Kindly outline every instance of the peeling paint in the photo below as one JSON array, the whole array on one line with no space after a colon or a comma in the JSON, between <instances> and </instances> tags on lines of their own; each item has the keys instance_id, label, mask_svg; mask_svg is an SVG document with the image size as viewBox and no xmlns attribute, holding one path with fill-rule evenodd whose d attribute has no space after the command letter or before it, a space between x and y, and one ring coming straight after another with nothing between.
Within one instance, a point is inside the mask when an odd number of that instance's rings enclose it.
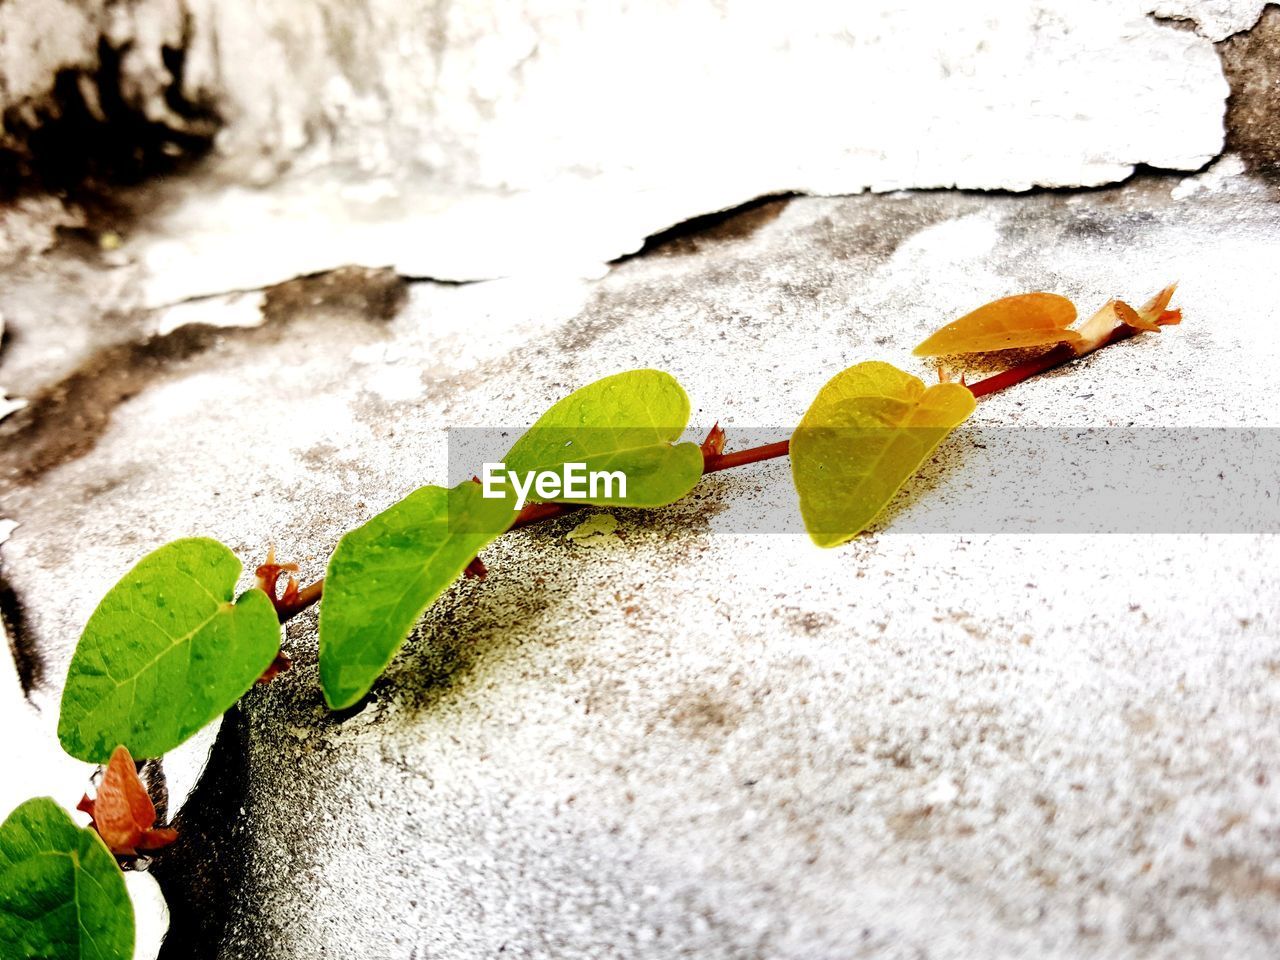
<instances>
[{"instance_id":1,"label":"peeling paint","mask_svg":"<svg viewBox=\"0 0 1280 960\"><path fill-rule=\"evenodd\" d=\"M181 302L157 309L152 316L149 326L154 336L166 337L186 326L244 328L260 326L266 319L263 310L265 295L261 290L242 293L234 293Z\"/></svg>"},{"instance_id":2,"label":"peeling paint","mask_svg":"<svg viewBox=\"0 0 1280 960\"><path fill-rule=\"evenodd\" d=\"M1195 171L1220 152L1226 86L1211 42L1138 15L1139 7L1091 0L1043 0L1017 11L996 0L965 7L930 3L928 14L889 2L853 9L816 1L774 8L696 3L617 14L587 6L576 16L557 16L531 0L498 13L471 3L449 4L427 17L408 17L401 3L371 0L366 5L288 3L251 10L232 3L195 13L190 63L211 55L200 39L208 14L222 39L217 56L236 65L220 71L227 125L220 136L216 175L152 192L153 212L119 250L145 273L143 301L150 306L235 289L254 289L347 264L390 268L401 275L459 281L544 273L591 278L671 225L777 193L838 194L918 186L1025 190L1035 185L1097 185L1125 178L1139 165Z\"/></svg>"},{"instance_id":3,"label":"peeling paint","mask_svg":"<svg viewBox=\"0 0 1280 960\"><path fill-rule=\"evenodd\" d=\"M1215 42L1220 41L1254 26L1270 0L1160 0L1149 10L1154 16L1166 19L1188 21L1194 24L1197 33Z\"/></svg>"}]
</instances>

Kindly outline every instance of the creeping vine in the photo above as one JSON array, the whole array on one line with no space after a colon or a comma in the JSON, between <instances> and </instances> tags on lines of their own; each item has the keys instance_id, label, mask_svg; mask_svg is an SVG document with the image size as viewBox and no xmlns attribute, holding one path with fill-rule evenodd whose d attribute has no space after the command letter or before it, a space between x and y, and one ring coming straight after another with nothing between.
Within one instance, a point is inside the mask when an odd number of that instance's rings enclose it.
<instances>
[{"instance_id":1,"label":"creeping vine","mask_svg":"<svg viewBox=\"0 0 1280 960\"><path fill-rule=\"evenodd\" d=\"M103 598L86 624L70 665L61 704L57 735L67 754L105 767L94 796L80 801L91 829L80 828L52 799L26 801L0 825L0 943L16 944L21 956L125 959L132 955L135 923L119 867L176 840L175 830L155 824L156 813L132 758L160 757L224 713L256 682L268 682L290 665L280 646L280 625L319 603L319 659L321 691L331 709L347 708L365 696L429 606L460 576L484 577L480 552L500 535L586 506L653 507L679 501L707 474L788 456L804 527L818 546L835 547L862 532L947 435L974 413L977 401L1104 346L1181 320L1170 285L1138 309L1113 299L1078 326L1074 304L1062 297L1040 291L996 300L943 327L914 350L937 366L940 381L932 386L886 362L863 362L838 373L820 390L789 439L732 452L718 423L701 443L680 442L690 415L690 400L672 376L656 370L632 370L586 385L554 405L507 451L505 466L530 475L572 465L625 476L626 484L572 497L551 493L525 505L507 489L493 494L478 478L451 487L423 486L341 538L321 580L300 586L295 564L277 562L273 549L255 571L255 586L235 596L242 563L225 545L204 537L176 540L143 557ZM992 374L967 383L974 371Z\"/></svg>"}]
</instances>

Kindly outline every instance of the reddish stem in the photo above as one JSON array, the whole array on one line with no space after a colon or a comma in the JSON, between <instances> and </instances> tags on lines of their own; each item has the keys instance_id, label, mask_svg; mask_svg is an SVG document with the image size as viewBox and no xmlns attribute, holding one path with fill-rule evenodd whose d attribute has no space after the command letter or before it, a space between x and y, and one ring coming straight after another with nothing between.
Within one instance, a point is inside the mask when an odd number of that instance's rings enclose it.
<instances>
[{"instance_id":1,"label":"reddish stem","mask_svg":"<svg viewBox=\"0 0 1280 960\"><path fill-rule=\"evenodd\" d=\"M1070 343L1062 343L1048 352L1011 368L967 386L975 398L981 398L1001 391L1049 370L1078 358L1079 355ZM1116 327L1096 349L1130 338L1140 331L1123 324Z\"/></svg>"},{"instance_id":2,"label":"reddish stem","mask_svg":"<svg viewBox=\"0 0 1280 960\"><path fill-rule=\"evenodd\" d=\"M771 459L788 456L790 440L783 440L756 447L730 453L704 456L704 475Z\"/></svg>"},{"instance_id":3,"label":"reddish stem","mask_svg":"<svg viewBox=\"0 0 1280 960\"><path fill-rule=\"evenodd\" d=\"M297 590L289 603L278 601L276 606L279 622L284 623L319 601L323 595L324 577Z\"/></svg>"},{"instance_id":4,"label":"reddish stem","mask_svg":"<svg viewBox=\"0 0 1280 960\"><path fill-rule=\"evenodd\" d=\"M1076 354L1070 344L1063 343L1042 355L972 384L965 384L976 399L980 398L1008 388L1075 358Z\"/></svg>"},{"instance_id":5,"label":"reddish stem","mask_svg":"<svg viewBox=\"0 0 1280 960\"><path fill-rule=\"evenodd\" d=\"M288 671L292 666L292 659L282 651L277 653L273 661L258 679L259 684L268 684L274 680L280 673ZM276 607L279 615L279 606Z\"/></svg>"},{"instance_id":6,"label":"reddish stem","mask_svg":"<svg viewBox=\"0 0 1280 960\"><path fill-rule=\"evenodd\" d=\"M535 524L558 517L583 505L575 504L547 503L531 503L522 508L513 524L511 529L517 529Z\"/></svg>"}]
</instances>

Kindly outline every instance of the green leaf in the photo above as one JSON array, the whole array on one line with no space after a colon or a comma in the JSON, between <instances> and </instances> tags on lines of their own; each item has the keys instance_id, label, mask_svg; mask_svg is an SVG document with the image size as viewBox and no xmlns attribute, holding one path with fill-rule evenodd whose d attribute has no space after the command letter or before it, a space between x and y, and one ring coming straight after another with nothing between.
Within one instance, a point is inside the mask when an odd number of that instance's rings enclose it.
<instances>
[{"instance_id":1,"label":"green leaf","mask_svg":"<svg viewBox=\"0 0 1280 960\"><path fill-rule=\"evenodd\" d=\"M791 438L790 453L793 479L799 495L801 512L807 531L818 546L831 547L845 542L864 530L939 443L975 410L975 399L968 389L954 382L925 387L922 381L884 362L864 362L841 372L823 387Z\"/></svg>"},{"instance_id":2,"label":"green leaf","mask_svg":"<svg viewBox=\"0 0 1280 960\"><path fill-rule=\"evenodd\" d=\"M266 669L279 650L280 628L273 605L262 590L251 589L232 602L242 564L228 548L211 539L193 538L174 541L147 555L108 592L89 619L73 657L62 699L58 735L65 750L75 758L106 764L116 746L123 743L136 758L156 757L175 747L230 708Z\"/></svg>"},{"instance_id":3,"label":"green leaf","mask_svg":"<svg viewBox=\"0 0 1280 960\"><path fill-rule=\"evenodd\" d=\"M334 710L349 706L363 697L386 667L428 607L460 575L477 553L508 529L515 518L513 498L483 498L480 485L469 481L450 489L425 485L342 538L328 565L319 624L320 679L326 701Z\"/></svg>"},{"instance_id":4,"label":"green leaf","mask_svg":"<svg viewBox=\"0 0 1280 960\"><path fill-rule=\"evenodd\" d=\"M626 495L556 498L561 502L647 507L663 506L684 497L702 476L703 458L697 443L675 443L689 422L690 402L684 390L671 375L657 370L643 369L616 374L582 387L551 407L512 447L505 458L506 469L520 472L554 470L566 463L584 463L588 471L622 471L626 477Z\"/></svg>"},{"instance_id":5,"label":"green leaf","mask_svg":"<svg viewBox=\"0 0 1280 960\"><path fill-rule=\"evenodd\" d=\"M28 800L11 813L0 827L0 946L5 957L51 960L131 960L134 944L134 915L122 873L96 832L78 827L64 810L48 797Z\"/></svg>"},{"instance_id":6,"label":"green leaf","mask_svg":"<svg viewBox=\"0 0 1280 960\"><path fill-rule=\"evenodd\" d=\"M335 710L352 705L365 695L427 609L485 546L508 529L514 520L514 492L509 484L499 484L500 498L484 498L479 484L468 482L448 490L433 486L423 487L343 538L329 563L320 617L320 678L326 700ZM566 502L658 507L685 495L702 475L703 458L696 443L674 444L687 424L690 407L686 393L670 375L650 369L617 374L582 388L552 407L511 449L505 460L506 469L515 472L556 471L566 463L583 463L586 471L623 471L627 479L626 495L562 499Z\"/></svg>"}]
</instances>

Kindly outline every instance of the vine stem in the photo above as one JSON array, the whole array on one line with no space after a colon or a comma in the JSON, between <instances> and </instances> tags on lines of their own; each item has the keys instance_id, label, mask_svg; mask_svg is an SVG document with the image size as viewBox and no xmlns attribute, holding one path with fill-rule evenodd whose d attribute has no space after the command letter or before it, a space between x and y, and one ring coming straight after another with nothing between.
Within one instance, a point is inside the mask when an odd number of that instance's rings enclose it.
<instances>
[{"instance_id":1,"label":"vine stem","mask_svg":"<svg viewBox=\"0 0 1280 960\"><path fill-rule=\"evenodd\" d=\"M1046 353L971 384L962 384L978 399L995 394L1025 381L1039 374L1070 362L1081 356L1070 344L1064 342ZM717 423L702 446L704 459L703 475L788 456L790 440L784 440L729 453L723 453L724 433ZM288 621L319 601L323 595L324 579L321 578L305 586L288 590L282 597L275 596L273 583L266 590L275 605L281 623ZM518 514L511 529L518 529L553 519L582 508L586 504L533 503L525 506ZM1120 323L1095 349L1127 339L1139 331Z\"/></svg>"}]
</instances>

